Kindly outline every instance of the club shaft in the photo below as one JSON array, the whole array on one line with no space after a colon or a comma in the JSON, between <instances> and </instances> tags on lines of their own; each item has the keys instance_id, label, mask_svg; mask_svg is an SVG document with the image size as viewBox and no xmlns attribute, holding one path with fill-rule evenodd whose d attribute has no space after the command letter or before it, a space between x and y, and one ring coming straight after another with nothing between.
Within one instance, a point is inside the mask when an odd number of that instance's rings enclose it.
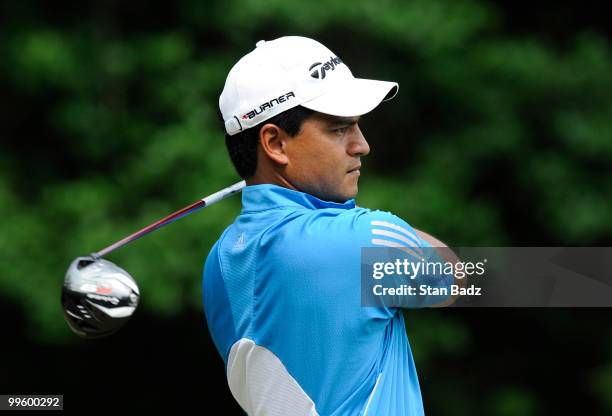
<instances>
[{"instance_id":1,"label":"club shaft","mask_svg":"<svg viewBox=\"0 0 612 416\"><path fill-rule=\"evenodd\" d=\"M95 258L100 258L125 245L137 239L177 220L198 210L213 204L241 191L246 185L245 181L241 181L210 195L161 219L154 223L124 238L97 252L90 254Z\"/></svg>"}]
</instances>

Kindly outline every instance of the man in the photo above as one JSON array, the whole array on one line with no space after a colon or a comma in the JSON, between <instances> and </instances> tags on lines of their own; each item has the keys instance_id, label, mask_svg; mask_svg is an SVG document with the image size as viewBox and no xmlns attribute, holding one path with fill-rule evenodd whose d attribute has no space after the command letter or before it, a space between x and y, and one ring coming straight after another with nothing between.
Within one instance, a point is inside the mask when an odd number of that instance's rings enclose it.
<instances>
[{"instance_id":1,"label":"man","mask_svg":"<svg viewBox=\"0 0 612 416\"><path fill-rule=\"evenodd\" d=\"M219 101L229 154L239 174L248 181L242 195L243 209L233 224L226 229L209 254L204 267L203 298L206 317L213 340L224 361L230 390L243 409L250 415L423 415L423 408L417 376L400 309L393 307L363 307L360 302L361 247L397 247L418 248L441 243L390 213L355 207L362 158L371 151L358 125L359 117L397 94L397 83L354 78L340 58L316 41L301 37L285 37L270 41L261 41L230 70ZM420 297L413 306L430 306L433 298ZM440 285L449 286L453 277L441 276Z\"/></svg>"}]
</instances>

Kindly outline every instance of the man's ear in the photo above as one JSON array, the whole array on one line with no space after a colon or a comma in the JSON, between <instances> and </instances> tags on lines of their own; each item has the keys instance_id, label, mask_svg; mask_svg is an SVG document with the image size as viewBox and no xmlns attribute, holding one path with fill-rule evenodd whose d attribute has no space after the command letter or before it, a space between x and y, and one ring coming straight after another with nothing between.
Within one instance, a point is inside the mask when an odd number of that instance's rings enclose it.
<instances>
[{"instance_id":1,"label":"man's ear","mask_svg":"<svg viewBox=\"0 0 612 416\"><path fill-rule=\"evenodd\" d=\"M283 166L288 164L288 158L286 152L286 141L288 138L287 134L280 128L274 124L269 123L261 127L259 134L260 143L263 153L274 162Z\"/></svg>"}]
</instances>

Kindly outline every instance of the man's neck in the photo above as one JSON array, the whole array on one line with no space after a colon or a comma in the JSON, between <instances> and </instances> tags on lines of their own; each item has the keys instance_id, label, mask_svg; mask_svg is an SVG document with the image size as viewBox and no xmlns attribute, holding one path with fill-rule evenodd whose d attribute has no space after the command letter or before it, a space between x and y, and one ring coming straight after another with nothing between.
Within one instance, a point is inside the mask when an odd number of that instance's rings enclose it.
<instances>
[{"instance_id":1,"label":"man's neck","mask_svg":"<svg viewBox=\"0 0 612 416\"><path fill-rule=\"evenodd\" d=\"M262 184L271 184L276 185L290 189L300 191L300 190L296 187L284 177L280 175L276 172L271 172L269 175L264 172L258 172L250 178L245 179L247 186Z\"/></svg>"}]
</instances>

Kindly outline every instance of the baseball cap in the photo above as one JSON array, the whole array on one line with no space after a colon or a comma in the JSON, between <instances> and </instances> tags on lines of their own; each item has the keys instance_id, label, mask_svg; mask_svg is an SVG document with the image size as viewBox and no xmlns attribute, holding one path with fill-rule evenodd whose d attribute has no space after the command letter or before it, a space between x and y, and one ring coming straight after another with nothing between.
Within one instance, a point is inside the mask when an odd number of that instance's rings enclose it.
<instances>
[{"instance_id":1,"label":"baseball cap","mask_svg":"<svg viewBox=\"0 0 612 416\"><path fill-rule=\"evenodd\" d=\"M299 105L315 111L335 116L348 117L360 116L369 112L375 108L383 101L389 100L397 94L398 84L394 82L355 78L346 64L335 54L321 43L309 38L297 36L286 36L274 40L257 42L255 49L240 59L230 71L219 99L219 105L227 134L233 135L252 127L280 113Z\"/></svg>"}]
</instances>

